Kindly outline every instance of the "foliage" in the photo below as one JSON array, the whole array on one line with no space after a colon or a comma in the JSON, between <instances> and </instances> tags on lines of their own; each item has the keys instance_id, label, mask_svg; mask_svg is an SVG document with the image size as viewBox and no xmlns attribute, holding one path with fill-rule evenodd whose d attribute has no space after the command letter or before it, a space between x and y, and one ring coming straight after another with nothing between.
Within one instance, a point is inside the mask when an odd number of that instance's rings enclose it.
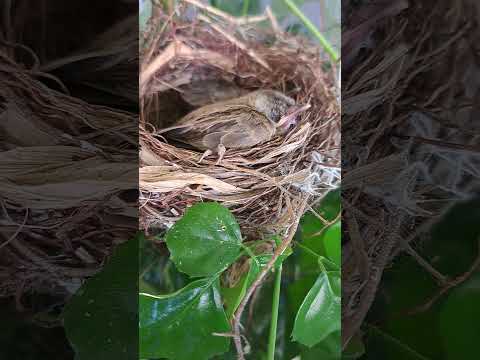
<instances>
[{"instance_id":1,"label":"foliage","mask_svg":"<svg viewBox=\"0 0 480 360\"><path fill-rule=\"evenodd\" d=\"M220 300L218 280L202 279L193 282L174 294L159 296L140 294L139 308L140 312L139 326L140 330L140 358L164 358L183 360L187 360L193 357L203 360L220 353L227 351L229 342L227 338L213 335L215 333L224 333L229 331L229 325Z\"/></svg>"},{"instance_id":2,"label":"foliage","mask_svg":"<svg viewBox=\"0 0 480 360\"><path fill-rule=\"evenodd\" d=\"M310 347L320 342L330 335L340 330L340 324L338 320L340 317L340 308L341 304L340 299L341 294L340 275L339 271L325 272L320 274L315 283L308 293L298 311L293 332L293 339L302 343Z\"/></svg>"},{"instance_id":3,"label":"foliage","mask_svg":"<svg viewBox=\"0 0 480 360\"><path fill-rule=\"evenodd\" d=\"M138 310L137 292L138 260L131 254L137 254L139 245L138 238L118 246L110 259L101 272L86 282L65 307L64 314L64 324L67 335L76 352L76 360L130 359L136 357L138 352L137 338Z\"/></svg>"},{"instance_id":4,"label":"foliage","mask_svg":"<svg viewBox=\"0 0 480 360\"><path fill-rule=\"evenodd\" d=\"M201 203L191 207L182 218L163 236L172 257L166 259L150 241L146 241L142 234L118 247L103 271L86 283L65 309L64 317L67 334L75 349L78 359L114 359L131 358L138 348L132 341L136 336L136 324L139 324L139 348L141 358L189 359L193 356L202 359L235 357L228 336L220 336L231 332L230 321L247 289L271 258L272 253L253 254L258 241L249 247L243 244L239 228L232 214L224 207L216 203ZM276 359L286 359L283 354L301 355L306 359L322 356L327 359L338 359L340 346L339 327L340 275L337 263L339 246L326 246L325 241L340 241L339 236L335 239L329 229L318 235L322 227L312 214L305 214L296 238L295 251L287 250L276 262L274 268L278 270L283 262L289 272L296 266L297 276L292 281L286 277L279 278L283 284L279 297L279 316L276 331ZM245 255L249 256L249 268L234 288L219 284L225 269ZM339 209L339 191L328 195L317 211L331 221L337 217ZM263 313L257 316L259 321L269 323L271 312L260 309L271 307L272 282L267 282L264 288L261 306L254 306ZM253 350L253 357L260 359L266 352L265 340L269 336L263 336L261 345ZM139 284L143 291L136 300L132 296L137 290L138 268L140 272ZM132 255L140 247L139 262L132 261ZM260 326L252 332L269 331L268 326ZM287 290L285 282L291 283ZM212 259L206 259L207 252ZM161 274L154 278L153 273Z\"/></svg>"},{"instance_id":5,"label":"foliage","mask_svg":"<svg viewBox=\"0 0 480 360\"><path fill-rule=\"evenodd\" d=\"M367 320L368 324L375 322L376 327L367 326L364 339L366 347L366 360L381 357L392 359L437 359L442 360L476 358L475 347L480 331L480 313L477 305L480 300L480 273L478 269L464 282L448 291L424 311L418 311L419 307L431 299L439 290L439 286L428 272L417 264L414 259L404 256L397 261L392 268L386 272L382 281L383 296L378 297ZM420 255L442 273L453 279L467 271L478 255L480 250L478 242L480 231L478 224L480 220L480 199L456 205L444 216L443 220L433 227L428 239L424 241L420 250Z\"/></svg>"},{"instance_id":6,"label":"foliage","mask_svg":"<svg viewBox=\"0 0 480 360\"><path fill-rule=\"evenodd\" d=\"M200 203L187 210L185 214L168 232L165 239L171 254L170 258L179 270L192 277L207 276L213 276L226 269L238 256L240 251L241 237L240 229L234 217L223 207L216 203Z\"/></svg>"},{"instance_id":7,"label":"foliage","mask_svg":"<svg viewBox=\"0 0 480 360\"><path fill-rule=\"evenodd\" d=\"M195 356L205 359L228 351L229 338L221 335L231 331L229 322L248 288L272 256L267 253L254 255L253 250L242 245L239 230L233 217L225 207L215 203L201 203L191 207L182 218L164 236L171 255L170 259L177 269L192 277L202 277L173 293L161 295L140 294L140 348L141 356L150 358L161 357L172 359L190 358L195 350ZM305 291L297 306L294 330L290 332L297 345L289 338L289 343L294 345L298 354L328 353L334 358L338 355L340 343L339 333L340 321L340 272L335 262L339 259L340 246L326 246L325 240L340 242L339 231L326 231L319 235L322 225L311 226L318 219L309 214L302 221L299 240L303 247L302 256L294 255L303 260L309 270L315 270L317 281L300 290ZM248 271L243 275L234 287L220 286L219 281L222 272L245 253L250 256ZM328 195L320 211L327 219L334 220L339 212L339 192ZM287 260L289 253L285 253L275 264L276 269ZM312 241L309 234L323 242L322 248L317 255L318 244ZM284 309L280 308L279 329L285 319ZM257 349L254 354L258 357L263 350ZM278 331L277 342L279 337L284 335L284 331ZM313 246L314 251L308 247L309 241ZM308 257L310 261L305 261L304 255ZM326 248L330 249L327 256Z\"/></svg>"}]
</instances>

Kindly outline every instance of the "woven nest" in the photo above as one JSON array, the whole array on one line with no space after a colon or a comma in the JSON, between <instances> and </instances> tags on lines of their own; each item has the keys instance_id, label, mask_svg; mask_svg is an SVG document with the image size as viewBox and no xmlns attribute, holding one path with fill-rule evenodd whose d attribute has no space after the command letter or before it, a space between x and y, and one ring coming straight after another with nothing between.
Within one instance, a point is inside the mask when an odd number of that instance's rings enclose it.
<instances>
[{"instance_id":1,"label":"woven nest","mask_svg":"<svg viewBox=\"0 0 480 360\"><path fill-rule=\"evenodd\" d=\"M343 69L342 102L342 196L344 232L342 238L342 335L344 346L360 328L374 299L384 271L402 251L411 256L429 273L441 283L438 272L416 253L414 241L445 213L451 203L470 197L476 184L478 192L480 157L470 144L478 144L479 128L475 121L475 104L478 100L478 83L473 87L461 79L470 79L479 69L474 60L478 51L478 28L472 14L476 12L467 2L431 1L413 4L406 1L380 2L352 10L351 22L343 37L343 54L348 63ZM357 19L369 19L376 16L375 22L365 21L355 24Z\"/></svg>"},{"instance_id":2,"label":"woven nest","mask_svg":"<svg viewBox=\"0 0 480 360\"><path fill-rule=\"evenodd\" d=\"M75 50L62 48L61 32L48 33L48 38L56 41L35 43L35 34L19 25L11 30L9 39L0 38L0 215L0 296L16 296L18 307L40 310L53 304L61 304L73 294L85 279L98 271L116 244L129 239L138 230L136 194L138 171L136 163L138 124L136 114L123 111L114 106L119 103L133 107L131 86L121 86L122 79L136 79L138 72L138 52L136 36L127 30L126 24L133 24L129 30L137 28L135 15L107 31L108 23L91 36L90 30L86 40L80 26L79 35L84 41ZM47 8L48 17L43 20L69 13L60 11L53 5ZM12 23L30 15L17 9L12 14ZM107 92L96 91L91 87L79 87L95 79L93 84ZM114 96L110 92L113 77L117 82ZM106 105L95 105L85 99L93 99Z\"/></svg>"},{"instance_id":3,"label":"woven nest","mask_svg":"<svg viewBox=\"0 0 480 360\"><path fill-rule=\"evenodd\" d=\"M340 118L333 73L318 46L299 38L288 36L276 28L272 30L258 24L232 18L218 11L200 14L194 11L189 16L171 17L159 8L143 40L144 45L140 85L141 103L140 154L140 224L146 231L166 229L180 217L188 206L200 201L217 201L231 209L237 218L244 233L250 237L273 232L281 233L301 215L298 210L303 200L307 199L310 208L339 182L339 164ZM189 111L201 105L236 96L257 89L278 89L302 104L311 104L310 108L302 114L298 125L284 137L277 137L252 148L237 150L228 149L221 163L216 165L216 157L210 156L200 162L203 152L179 146L156 134L157 130L169 125ZM176 13L184 14L189 10L180 5Z\"/></svg>"}]
</instances>

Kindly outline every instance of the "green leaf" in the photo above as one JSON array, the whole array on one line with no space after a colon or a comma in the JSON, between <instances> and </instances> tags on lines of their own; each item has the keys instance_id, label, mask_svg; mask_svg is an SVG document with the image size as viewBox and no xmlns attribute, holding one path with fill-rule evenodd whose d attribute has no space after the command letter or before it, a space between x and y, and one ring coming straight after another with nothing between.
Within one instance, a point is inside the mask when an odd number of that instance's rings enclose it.
<instances>
[{"instance_id":1,"label":"green leaf","mask_svg":"<svg viewBox=\"0 0 480 360\"><path fill-rule=\"evenodd\" d=\"M221 354L228 351L230 339L226 337L212 335L215 333L225 333L231 330L223 308L218 289L218 280L204 279L195 281L173 294L158 296L140 294L139 332L140 336L140 358L165 358L179 360L205 360L217 354Z\"/></svg>"},{"instance_id":2,"label":"green leaf","mask_svg":"<svg viewBox=\"0 0 480 360\"><path fill-rule=\"evenodd\" d=\"M171 254L171 259L179 270L193 277L211 276L222 271L235 261L239 254L242 239L239 226L234 217L228 209L217 203L211 202L197 204L188 209L185 214L168 232L166 236L166 242Z\"/></svg>"},{"instance_id":3,"label":"green leaf","mask_svg":"<svg viewBox=\"0 0 480 360\"><path fill-rule=\"evenodd\" d=\"M341 221L338 221L327 229L323 235L323 241L327 257L335 263L336 265L341 266Z\"/></svg>"},{"instance_id":4,"label":"green leaf","mask_svg":"<svg viewBox=\"0 0 480 360\"><path fill-rule=\"evenodd\" d=\"M339 190L335 190L330 192L329 192L321 202L321 203L316 210L323 218L330 222L336 219L341 209L341 196ZM322 221L312 213L308 212L302 217L301 224L302 238L305 239L310 237L316 233L319 233L324 227Z\"/></svg>"},{"instance_id":5,"label":"green leaf","mask_svg":"<svg viewBox=\"0 0 480 360\"><path fill-rule=\"evenodd\" d=\"M299 240L304 247L306 247L315 253L322 256L327 256L323 238L324 234L320 232L325 226L321 220L311 212L307 212L302 218L300 224L300 230L298 234ZM316 211L325 219L328 221L332 221L336 219L340 211L341 204L339 191L335 190L327 194ZM302 251L300 254L299 262L303 271L310 271L317 268L317 259Z\"/></svg>"},{"instance_id":6,"label":"green leaf","mask_svg":"<svg viewBox=\"0 0 480 360\"><path fill-rule=\"evenodd\" d=\"M296 317L294 327L292 334L293 340L310 347L320 342L333 333L340 330L341 324L340 312L341 310L341 297L340 299L341 283L340 272L322 272L302 303Z\"/></svg>"},{"instance_id":7,"label":"green leaf","mask_svg":"<svg viewBox=\"0 0 480 360\"><path fill-rule=\"evenodd\" d=\"M101 272L86 282L65 307L63 316L66 333L76 352L76 360L132 359L136 357L138 353L137 335L138 315L137 281L138 277L138 239L133 239L117 247L112 256Z\"/></svg>"}]
</instances>

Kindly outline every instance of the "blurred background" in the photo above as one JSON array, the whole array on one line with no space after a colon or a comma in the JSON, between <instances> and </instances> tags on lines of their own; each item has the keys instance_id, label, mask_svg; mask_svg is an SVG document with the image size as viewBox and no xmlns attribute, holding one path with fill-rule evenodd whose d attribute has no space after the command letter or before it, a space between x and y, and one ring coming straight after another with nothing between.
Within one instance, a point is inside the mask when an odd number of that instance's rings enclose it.
<instances>
[{"instance_id":1,"label":"blurred background","mask_svg":"<svg viewBox=\"0 0 480 360\"><path fill-rule=\"evenodd\" d=\"M267 6L269 6L283 29L292 33L300 33L309 37L313 37L299 18L292 13L284 0L207 0L209 4L235 16L254 15L263 14ZM295 4L308 19L315 25L331 44L338 53L340 51L341 31L340 18L341 20L341 0L292 0L291 2ZM140 21L145 20L148 15L152 0L140 0L140 5L141 17Z\"/></svg>"}]
</instances>

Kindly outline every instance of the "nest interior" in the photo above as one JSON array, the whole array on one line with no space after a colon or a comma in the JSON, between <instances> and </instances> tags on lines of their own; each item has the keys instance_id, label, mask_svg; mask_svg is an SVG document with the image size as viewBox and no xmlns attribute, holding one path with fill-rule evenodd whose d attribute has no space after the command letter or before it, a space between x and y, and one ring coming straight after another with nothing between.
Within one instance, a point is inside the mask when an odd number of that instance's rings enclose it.
<instances>
[{"instance_id":1,"label":"nest interior","mask_svg":"<svg viewBox=\"0 0 480 360\"><path fill-rule=\"evenodd\" d=\"M141 115L140 122L140 224L148 232L167 228L179 218L188 206L199 201L218 201L233 211L246 237L273 232L280 233L288 228L299 215L298 210L302 201L308 201L309 209L332 188L338 185L339 177L339 165L340 117L335 88L334 70L317 45L300 38L284 34L278 28L261 26L254 22L240 22L218 12L201 14L197 9L179 7L176 12L190 16L169 16L161 7L157 9L142 40L140 88ZM187 112L202 105L234 97L256 89L272 89L281 91L301 104L311 104L310 108L301 114L301 118L295 128L283 137L277 137L251 148L236 150L228 149L220 164L214 155L200 161L203 152L181 146L157 134L158 130L170 125Z\"/></svg>"}]
</instances>

